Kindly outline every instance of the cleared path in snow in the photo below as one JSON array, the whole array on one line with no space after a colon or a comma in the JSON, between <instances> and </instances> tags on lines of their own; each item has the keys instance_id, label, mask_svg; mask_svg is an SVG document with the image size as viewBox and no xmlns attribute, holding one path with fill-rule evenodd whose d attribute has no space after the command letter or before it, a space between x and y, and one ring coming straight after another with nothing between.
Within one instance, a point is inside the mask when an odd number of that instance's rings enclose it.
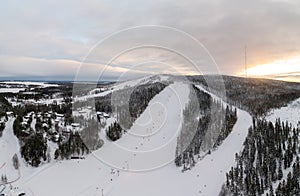
<instances>
[{"instance_id":1,"label":"cleared path in snow","mask_svg":"<svg viewBox=\"0 0 300 196\"><path fill-rule=\"evenodd\" d=\"M9 182L13 180L14 181L20 177L19 173L13 166L12 158L16 153L18 156L19 160L21 159L19 151L20 147L18 140L14 134L13 131L13 126L14 118L9 118L7 122L6 121L6 126L0 139L0 163L2 163L0 174L6 174L7 177Z\"/></svg>"},{"instance_id":2,"label":"cleared path in snow","mask_svg":"<svg viewBox=\"0 0 300 196\"><path fill-rule=\"evenodd\" d=\"M177 83L167 87L150 101L149 105L139 119L128 132L116 144L129 149L126 154L120 154L120 148L116 148L116 145L106 145L102 148L96 151L91 155L87 156L85 160L74 160L57 162L52 166L46 168L42 168L33 175L28 177L26 184L36 195L71 195L101 195L103 190L104 194L108 194L110 190L115 190L121 176L128 173L116 170L112 171L112 165L116 164L115 167L126 167L123 169L147 169L153 167L158 167L169 162L174 158L176 143L176 135L173 137L177 130L181 125L181 115L184 104L188 102L189 89L186 84ZM145 151L149 152L148 156L143 155ZM108 160L108 164L104 164L105 160ZM171 145L164 146L167 143ZM156 148L157 151L151 151ZM109 159L112 157L116 159Z\"/></svg>"},{"instance_id":3,"label":"cleared path in snow","mask_svg":"<svg viewBox=\"0 0 300 196\"><path fill-rule=\"evenodd\" d=\"M175 83L167 87L150 101L147 108L135 122L131 128L127 133L123 135L121 139L116 142L106 145L102 148L94 153L100 160L112 166L121 170L138 171L152 170L165 165L173 161L174 159L178 133L180 132L182 120L182 113L186 103L188 102L189 94L189 89L188 85L180 83Z\"/></svg>"},{"instance_id":4,"label":"cleared path in snow","mask_svg":"<svg viewBox=\"0 0 300 196\"><path fill-rule=\"evenodd\" d=\"M222 186L226 179L225 173L230 170L231 166L235 164L235 153L242 149L243 143L248 133L248 129L251 125L252 121L252 117L247 112L237 109L238 119L231 133L216 150L209 155L206 156L200 161L196 165L192 170L181 173L179 168L175 167L174 163L172 163L167 166L150 172L140 173L135 173L129 172L124 174L112 190L109 195L115 196L124 195L136 196L171 195L175 196L190 195L195 195L214 196L219 194ZM218 97L214 96L212 97L216 98Z\"/></svg>"}]
</instances>

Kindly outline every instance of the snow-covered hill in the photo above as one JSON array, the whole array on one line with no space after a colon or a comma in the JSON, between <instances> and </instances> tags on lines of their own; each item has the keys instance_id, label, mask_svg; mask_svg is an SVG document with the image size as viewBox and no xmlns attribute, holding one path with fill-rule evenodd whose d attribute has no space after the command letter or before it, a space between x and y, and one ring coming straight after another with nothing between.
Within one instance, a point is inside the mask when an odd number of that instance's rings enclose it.
<instances>
[{"instance_id":1,"label":"snow-covered hill","mask_svg":"<svg viewBox=\"0 0 300 196\"><path fill-rule=\"evenodd\" d=\"M37 168L35 172L27 176L22 176L20 180L16 184L25 186L31 190L35 195L101 195L103 190L104 195L200 195L217 195L225 178L225 173L234 162L234 155L237 149L241 148L244 139L247 133L247 127L251 125L251 116L246 112L238 110L238 121L234 127L233 131L220 147L202 160L190 171L183 173L173 163L176 145L176 133L180 127L182 110L185 104L188 100L188 85L176 82L165 89L151 100L148 107L128 132L116 143L109 144L87 156L85 160L79 160L62 161L50 164L48 167ZM151 171L139 172L135 171L150 170Z\"/></svg>"},{"instance_id":2,"label":"snow-covered hill","mask_svg":"<svg viewBox=\"0 0 300 196\"><path fill-rule=\"evenodd\" d=\"M276 109L272 111L267 115L266 119L271 121L274 122L275 122L277 118L280 118L281 121L287 121L292 124L295 128L300 121L300 98L293 101L289 104L286 106L279 109Z\"/></svg>"},{"instance_id":3,"label":"snow-covered hill","mask_svg":"<svg viewBox=\"0 0 300 196\"><path fill-rule=\"evenodd\" d=\"M77 100L83 100L91 98L104 96L116 90L153 82L167 82L169 85L151 99L147 107L134 123L132 127L116 142L112 142L104 138L104 145L81 160L53 160L36 168L29 167L21 158L19 151L20 146L17 139L13 133L13 117L9 118L0 141L0 173L6 173L9 180L16 180L11 184L19 189L9 191L9 186L5 186L5 193L16 194L23 190L30 196L49 196L55 195L72 196L76 195L80 196L103 195L117 196L124 195L137 196L170 195L174 196L191 195L218 195L226 179L226 174L235 163L235 154L241 150L249 128L252 123L252 118L248 112L237 109L238 119L232 131L219 147L198 161L192 169L183 173L174 163L177 139L178 134L182 126L183 110L189 101L189 86L186 82L177 80L170 82L169 76L153 76L116 84L97 94L95 90L86 96L78 97ZM294 124L299 118L299 99L286 107L274 111L268 118L273 119L280 117L284 120L291 120ZM16 153L21 163L19 171L14 168L12 162L12 156ZM205 90L200 84L197 88L210 94L212 98L226 104L221 98ZM100 137L105 137L105 133L101 133ZM107 121L113 121L111 116Z\"/></svg>"}]
</instances>

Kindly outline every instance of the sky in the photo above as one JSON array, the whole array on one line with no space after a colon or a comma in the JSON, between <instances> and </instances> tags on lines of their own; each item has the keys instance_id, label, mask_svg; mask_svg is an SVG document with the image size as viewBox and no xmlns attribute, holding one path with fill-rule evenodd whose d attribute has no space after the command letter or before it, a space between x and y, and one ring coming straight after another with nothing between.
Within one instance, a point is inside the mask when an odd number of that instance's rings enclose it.
<instances>
[{"instance_id":1,"label":"sky","mask_svg":"<svg viewBox=\"0 0 300 196\"><path fill-rule=\"evenodd\" d=\"M174 53L160 48L144 48L123 53L111 62L106 61L108 56L112 56L114 50L125 46L123 38L128 40L137 38L129 35L109 40L109 48L97 45L102 40L124 29L138 26L149 25L167 26L185 32L199 41L207 49L217 66L220 74L245 76L245 45L247 49L247 75L252 76L270 77L285 80L289 78L299 82L300 68L300 1L290 0L253 0L249 1L241 0L216 0L212 1L192 0L181 1L165 0L142 1L138 0L123 1L109 0L47 0L43 1L31 0L23 1L19 0L1 1L0 14L0 22L1 26L0 35L0 79L65 80L74 80L84 64L84 78L88 80L90 76L105 68L101 80L112 80L126 76L126 78L134 77L149 73L164 73L195 74L199 73L190 69L188 63ZM186 47L190 54L194 49L188 45L184 38L173 39L166 33L158 34L156 39L171 43L174 48L179 46ZM201 73L214 73L210 68L211 64L207 63L206 67L201 67ZM147 38L149 31L142 34ZM193 55L198 55L196 49Z\"/></svg>"}]
</instances>

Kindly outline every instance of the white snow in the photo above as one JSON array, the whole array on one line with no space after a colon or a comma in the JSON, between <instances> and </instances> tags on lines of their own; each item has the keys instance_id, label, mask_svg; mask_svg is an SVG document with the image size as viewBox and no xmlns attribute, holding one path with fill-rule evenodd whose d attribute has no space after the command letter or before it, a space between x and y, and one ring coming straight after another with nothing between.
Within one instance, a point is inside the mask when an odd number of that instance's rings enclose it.
<instances>
[{"instance_id":1,"label":"white snow","mask_svg":"<svg viewBox=\"0 0 300 196\"><path fill-rule=\"evenodd\" d=\"M167 87L150 101L148 107L127 133L122 138L122 139L110 145L106 145L98 151L94 152L94 155L100 158L105 162L117 168L125 170L138 171L151 170L160 167L173 161L175 155L175 151L177 140L177 136L181 127L182 111L188 101L189 90L188 85L182 84L174 84ZM115 156L110 156L113 151Z\"/></svg>"},{"instance_id":2,"label":"white snow","mask_svg":"<svg viewBox=\"0 0 300 196\"><path fill-rule=\"evenodd\" d=\"M4 81L0 82L0 83L4 84L13 85L23 85L28 86L30 85L35 86L39 86L44 88L49 87L56 87L60 85L56 84L51 84L43 82L37 82L21 81Z\"/></svg>"},{"instance_id":3,"label":"white snow","mask_svg":"<svg viewBox=\"0 0 300 196\"><path fill-rule=\"evenodd\" d=\"M104 131L100 134L105 143L103 147L87 156L85 160L52 161L37 168L28 167L21 160L20 179L12 185L18 186L25 190L27 195L37 195L48 196L57 195L72 196L77 195L83 196L100 195L118 196L122 195L139 196L168 195L177 196L188 195L202 196L218 195L225 180L225 175L235 163L235 154L241 150L249 128L252 123L252 118L247 112L237 109L238 119L230 134L217 149L197 162L196 166L190 170L182 173L180 168L176 167L173 161L175 156L176 140L178 132L181 128L182 110L188 101L189 89L187 84L176 82L167 87L150 101L147 108L123 137L116 142L110 142L104 138ZM6 128L0 140L0 173L7 173L11 179L18 178L18 173L12 166L11 157L19 148L18 142L12 132L13 118L9 118ZM299 120L299 115L300 98L286 107L276 110L266 118L273 120L279 117L283 120L289 120L295 123ZM57 145L52 142L48 142L52 156ZM110 116L107 120L106 128L116 120ZM126 85L134 85L143 81L139 80L138 82L130 82ZM222 100L208 92L214 99ZM2 163L8 164L1 168ZM118 89L126 86L122 84ZM201 86L197 86L202 90Z\"/></svg>"},{"instance_id":4,"label":"white snow","mask_svg":"<svg viewBox=\"0 0 300 196\"><path fill-rule=\"evenodd\" d=\"M75 97L74 100L77 101L86 101L88 99L92 98L101 97L107 95L112 92L114 91L112 90L106 90L108 91L104 91L96 94L90 94L78 97Z\"/></svg>"},{"instance_id":5,"label":"white snow","mask_svg":"<svg viewBox=\"0 0 300 196\"><path fill-rule=\"evenodd\" d=\"M35 196L30 187L26 187L24 183L28 176L30 176L37 172L43 171L47 167L54 163L48 164L43 164L38 168L28 167L24 160L21 158L19 141L13 133L13 123L15 119L10 117L6 124L6 128L4 129L2 137L0 137L0 175L4 174L7 176L8 180L13 187L13 190L10 190L10 185L4 185L5 189L3 193L14 196L17 196L20 191L25 191L27 196ZM19 170L16 170L13 165L12 158L14 154L17 154L20 163Z\"/></svg>"},{"instance_id":6,"label":"white snow","mask_svg":"<svg viewBox=\"0 0 300 196\"><path fill-rule=\"evenodd\" d=\"M5 164L5 168L4 166L0 171L0 173L5 174L7 175L8 181L11 181L18 178L19 176L18 172L14 168L12 162L12 158L15 153L19 155L18 158L21 159L21 157L19 153L20 146L18 140L14 135L12 130L13 118L9 118L8 122L6 124L6 128L4 129L2 137L0 139L0 165Z\"/></svg>"},{"instance_id":7,"label":"white snow","mask_svg":"<svg viewBox=\"0 0 300 196\"><path fill-rule=\"evenodd\" d=\"M175 154L176 138L177 129L181 126L182 113L183 106L187 103L189 90L187 85L180 83L176 83L167 87L160 93L151 100L148 107L127 133L118 142L106 144L100 149L87 156L85 160L53 161L49 164L43 165L20 179L15 185L23 185L24 190L30 190L29 194L48 196L53 195L62 195L66 196L83 195L105 195L119 196L124 195L138 196L167 195L179 196L184 195L217 195L222 185L225 181L225 174L230 168L234 164L235 154L241 148L251 122L251 116L246 112L238 110L238 120L232 132L217 150L212 152L212 154L205 157L190 171L183 173L174 164L172 160ZM112 171L112 167L103 162L109 162L119 168ZM154 169L146 172L133 172L148 169ZM124 148L119 150L117 146Z\"/></svg>"},{"instance_id":8,"label":"white snow","mask_svg":"<svg viewBox=\"0 0 300 196\"><path fill-rule=\"evenodd\" d=\"M148 76L140 78L135 80L123 81L118 83L114 85L110 88L96 88L90 91L87 95L76 97L73 99L76 101L86 101L86 100L91 98L102 97L107 95L115 91L130 87L131 87L148 83L149 81L150 83L167 81L170 77L166 75L156 75L154 76ZM95 92L100 91L102 92L97 93Z\"/></svg>"},{"instance_id":9,"label":"white snow","mask_svg":"<svg viewBox=\"0 0 300 196\"><path fill-rule=\"evenodd\" d=\"M125 81L123 82L118 83L115 85L114 85L113 89L116 90L122 89L127 87L131 87L148 83L149 82L153 83L155 82L159 82L168 81L170 77L171 76L165 75L149 75L151 76L146 76L138 79Z\"/></svg>"},{"instance_id":10,"label":"white snow","mask_svg":"<svg viewBox=\"0 0 300 196\"><path fill-rule=\"evenodd\" d=\"M118 184L111 191L109 195L122 195L122 193L127 193L125 194L134 196L143 195L147 196L154 195L173 195L177 196L186 195L218 195L222 185L225 181L225 174L235 162L235 153L241 149L245 138L248 132L248 128L251 124L251 116L246 112L238 109L238 120L233 129L232 133L228 136L217 150L212 152L212 154L205 157L190 171L183 173L172 163L164 167L152 171L139 173L125 172L118 181Z\"/></svg>"},{"instance_id":11,"label":"white snow","mask_svg":"<svg viewBox=\"0 0 300 196\"><path fill-rule=\"evenodd\" d=\"M0 93L19 93L21 91L25 90L25 88L0 88Z\"/></svg>"},{"instance_id":12,"label":"white snow","mask_svg":"<svg viewBox=\"0 0 300 196\"><path fill-rule=\"evenodd\" d=\"M279 109L276 109L271 112L267 115L266 119L270 121L275 122L277 118L280 118L281 121L287 121L292 124L295 128L300 120L300 98L298 98L286 106Z\"/></svg>"}]
</instances>

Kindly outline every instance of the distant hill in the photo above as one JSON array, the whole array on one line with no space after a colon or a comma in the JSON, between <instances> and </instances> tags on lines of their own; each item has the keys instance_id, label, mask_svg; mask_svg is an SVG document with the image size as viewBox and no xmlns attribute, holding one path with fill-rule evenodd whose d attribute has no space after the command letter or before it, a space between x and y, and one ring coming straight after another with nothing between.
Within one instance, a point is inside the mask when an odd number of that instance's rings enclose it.
<instances>
[{"instance_id":1,"label":"distant hill","mask_svg":"<svg viewBox=\"0 0 300 196\"><path fill-rule=\"evenodd\" d=\"M223 76L221 82L219 77L211 75L212 76L189 76L188 78L195 83L199 83L207 87L207 79L212 81L217 85L212 89L208 89L216 94L220 94L218 87L222 82L224 82L227 100L230 103L248 111L253 115L256 116L264 115L272 109L277 108L284 106L288 103L300 97L300 83L291 82L287 82L275 80L256 78L245 78L230 76Z\"/></svg>"}]
</instances>

